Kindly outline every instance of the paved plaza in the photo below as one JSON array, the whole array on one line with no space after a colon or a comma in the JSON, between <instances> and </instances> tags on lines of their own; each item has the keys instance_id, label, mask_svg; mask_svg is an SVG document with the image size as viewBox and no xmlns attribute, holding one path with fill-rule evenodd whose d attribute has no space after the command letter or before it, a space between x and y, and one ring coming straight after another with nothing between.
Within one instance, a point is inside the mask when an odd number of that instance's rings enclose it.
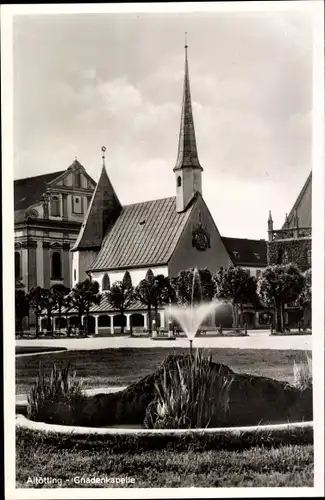
<instances>
[{"instance_id":1,"label":"paved plaza","mask_svg":"<svg viewBox=\"0 0 325 500\"><path fill-rule=\"evenodd\" d=\"M76 338L40 339L22 339L16 340L16 346L62 347L72 350L87 350L111 348L175 348L180 347L187 348L189 344L188 340L183 337L173 340L163 339L155 340L145 337L139 337L113 336L111 337ZM196 338L193 343L193 347L204 348L228 348L247 349L308 350L312 350L312 335L295 335L271 336L269 331L260 331L256 330L251 332L245 337L215 337L209 336Z\"/></svg>"}]
</instances>

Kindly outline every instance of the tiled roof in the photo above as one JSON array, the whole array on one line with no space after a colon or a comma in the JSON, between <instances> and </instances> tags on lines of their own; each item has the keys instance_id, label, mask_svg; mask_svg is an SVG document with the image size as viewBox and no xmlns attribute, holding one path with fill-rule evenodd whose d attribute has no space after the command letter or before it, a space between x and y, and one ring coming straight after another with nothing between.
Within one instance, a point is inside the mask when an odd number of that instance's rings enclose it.
<instances>
[{"instance_id":1,"label":"tiled roof","mask_svg":"<svg viewBox=\"0 0 325 500\"><path fill-rule=\"evenodd\" d=\"M14 211L22 210L26 210L30 206L38 202L43 194L46 190L48 183L53 181L65 172L65 170L56 172L32 177L14 180Z\"/></svg>"},{"instance_id":2,"label":"tiled roof","mask_svg":"<svg viewBox=\"0 0 325 500\"><path fill-rule=\"evenodd\" d=\"M121 211L122 207L108 176L105 165L103 165L100 177L92 197L88 210L77 239L72 250L92 248L99 248L101 245L107 230L113 225Z\"/></svg>"},{"instance_id":3,"label":"tiled roof","mask_svg":"<svg viewBox=\"0 0 325 500\"><path fill-rule=\"evenodd\" d=\"M265 240L259 240L236 238L226 237L222 237L222 240L229 254L232 261L235 265L239 265L257 267L262 267L267 266L267 244Z\"/></svg>"},{"instance_id":4,"label":"tiled roof","mask_svg":"<svg viewBox=\"0 0 325 500\"><path fill-rule=\"evenodd\" d=\"M303 197L304 197L306 192L309 187L311 188L312 180L312 173L311 171L307 179L296 200L288 216L288 218L282 229L284 229L288 227L293 227L294 223L294 221L295 213L302 201ZM304 214L306 220L311 220L311 205L310 203L309 213ZM310 225L309 223L308 226Z\"/></svg>"},{"instance_id":5,"label":"tiled roof","mask_svg":"<svg viewBox=\"0 0 325 500\"><path fill-rule=\"evenodd\" d=\"M90 308L90 312L92 313L111 312L118 312L109 304L105 293L104 295L103 293L101 301L99 305L94 305ZM131 304L128 308L128 311L143 310L147 310L147 307L139 301L137 300Z\"/></svg>"},{"instance_id":6,"label":"tiled roof","mask_svg":"<svg viewBox=\"0 0 325 500\"><path fill-rule=\"evenodd\" d=\"M105 292L102 295L101 301L99 305L92 305L90 309L90 313L106 313L118 312L109 304ZM128 311L147 310L147 307L139 301L135 300L128 308ZM66 314L73 315L77 314L77 310L74 308L70 308L67 312L66 308L62 308L61 313L62 316L65 316ZM57 308L54 312L55 316L60 312ZM45 309L41 314L46 314Z\"/></svg>"},{"instance_id":7,"label":"tiled roof","mask_svg":"<svg viewBox=\"0 0 325 500\"><path fill-rule=\"evenodd\" d=\"M120 215L113 226L107 233L103 241L101 249L96 259L89 270L103 270L164 264L168 262L172 255L191 213L195 203L194 198L187 209L181 213L176 212L176 197L171 197L124 206Z\"/></svg>"}]
</instances>

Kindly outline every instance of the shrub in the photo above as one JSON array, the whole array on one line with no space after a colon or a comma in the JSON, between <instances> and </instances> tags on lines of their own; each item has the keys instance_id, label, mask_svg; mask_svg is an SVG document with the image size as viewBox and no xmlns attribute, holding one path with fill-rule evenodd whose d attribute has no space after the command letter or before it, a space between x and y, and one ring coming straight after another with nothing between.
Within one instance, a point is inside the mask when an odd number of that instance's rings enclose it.
<instances>
[{"instance_id":1,"label":"shrub","mask_svg":"<svg viewBox=\"0 0 325 500\"><path fill-rule=\"evenodd\" d=\"M212 425L222 425L226 422L229 406L229 393L232 380L222 375L220 370L216 371L211 362L211 355L207 358L197 351L194 357L186 356L181 361L177 359L175 369L169 371L165 365L161 376L155 382L156 397L148 407L145 422L146 427L163 428L203 428Z\"/></svg>"},{"instance_id":2,"label":"shrub","mask_svg":"<svg viewBox=\"0 0 325 500\"><path fill-rule=\"evenodd\" d=\"M293 372L294 378L293 385L297 388L303 391L307 389L312 389L313 380L312 377L312 358L306 354L307 362L303 363L294 363L293 368Z\"/></svg>"},{"instance_id":3,"label":"shrub","mask_svg":"<svg viewBox=\"0 0 325 500\"><path fill-rule=\"evenodd\" d=\"M82 381L76 378L76 373L70 373L70 363L59 370L55 363L51 369L49 377L46 376L44 368L41 364L36 381L31 389L27 399L27 416L32 420L42 421L50 423L58 423L71 425L76 422L76 418L85 402L86 398L82 390Z\"/></svg>"}]
</instances>

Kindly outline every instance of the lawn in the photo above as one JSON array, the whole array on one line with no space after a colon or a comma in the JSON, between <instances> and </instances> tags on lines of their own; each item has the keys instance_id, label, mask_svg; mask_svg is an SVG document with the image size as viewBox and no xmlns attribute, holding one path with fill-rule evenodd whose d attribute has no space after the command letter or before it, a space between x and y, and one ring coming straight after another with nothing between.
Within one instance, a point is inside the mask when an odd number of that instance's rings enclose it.
<instances>
[{"instance_id":1,"label":"lawn","mask_svg":"<svg viewBox=\"0 0 325 500\"><path fill-rule=\"evenodd\" d=\"M50 347L42 346L39 347L35 346L16 346L15 351L16 354L30 354L54 351L53 352L57 351L68 350L64 347L54 347L48 346Z\"/></svg>"},{"instance_id":2,"label":"lawn","mask_svg":"<svg viewBox=\"0 0 325 500\"><path fill-rule=\"evenodd\" d=\"M85 388L112 386L125 386L138 380L157 369L158 365L170 354L177 354L184 353L185 349L179 348L147 348L131 348L88 350L81 351L77 350L45 354L38 356L25 356L16 358L16 394L25 394L34 382L38 372L40 363L46 367L50 367L54 362L61 366L69 361L76 371L77 375L83 378ZM239 372L245 372L250 374L266 376L280 380L293 381L293 362L301 362L306 361L306 353L302 351L286 350L261 350L218 348L204 350L211 353L214 361L225 364Z\"/></svg>"},{"instance_id":3,"label":"lawn","mask_svg":"<svg viewBox=\"0 0 325 500\"><path fill-rule=\"evenodd\" d=\"M254 447L238 450L215 450L197 451L189 447L183 451L176 451L172 449L159 449L116 452L106 443L103 437L82 438L74 436L62 437L18 429L17 434L16 463L16 487L89 487L93 485L76 483L74 478L81 477L84 481L88 478L134 478L134 484L129 483L128 487L266 487L313 486L313 445L282 445L275 447ZM50 477L62 480L62 484L43 485L27 484L28 477ZM106 483L96 487L112 487L114 484Z\"/></svg>"}]
</instances>

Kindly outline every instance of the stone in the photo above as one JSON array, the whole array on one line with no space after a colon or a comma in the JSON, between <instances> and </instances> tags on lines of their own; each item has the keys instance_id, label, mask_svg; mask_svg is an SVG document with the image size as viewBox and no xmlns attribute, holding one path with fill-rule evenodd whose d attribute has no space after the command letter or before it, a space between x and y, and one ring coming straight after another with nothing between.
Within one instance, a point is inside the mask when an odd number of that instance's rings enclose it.
<instances>
[{"instance_id":1,"label":"stone","mask_svg":"<svg viewBox=\"0 0 325 500\"><path fill-rule=\"evenodd\" d=\"M217 371L219 376L231 381L229 396L229 407L226 424L221 419L220 415L214 415L210 423L210 427L225 425L232 427L304 421L311 421L313 417L312 408L312 389L302 391L285 382L274 380L270 378L252 375L236 373L226 365L211 362L213 369ZM177 363L183 364L185 357L169 355L155 373L150 374L123 390L115 393L101 394L85 397L77 411L71 412L71 408L61 405L47 409L45 422L80 425L94 427L117 425L144 425L150 429L154 426L156 402L155 382L162 377L165 368L169 373L176 369ZM216 379L215 384L216 392L220 386Z\"/></svg>"}]
</instances>

